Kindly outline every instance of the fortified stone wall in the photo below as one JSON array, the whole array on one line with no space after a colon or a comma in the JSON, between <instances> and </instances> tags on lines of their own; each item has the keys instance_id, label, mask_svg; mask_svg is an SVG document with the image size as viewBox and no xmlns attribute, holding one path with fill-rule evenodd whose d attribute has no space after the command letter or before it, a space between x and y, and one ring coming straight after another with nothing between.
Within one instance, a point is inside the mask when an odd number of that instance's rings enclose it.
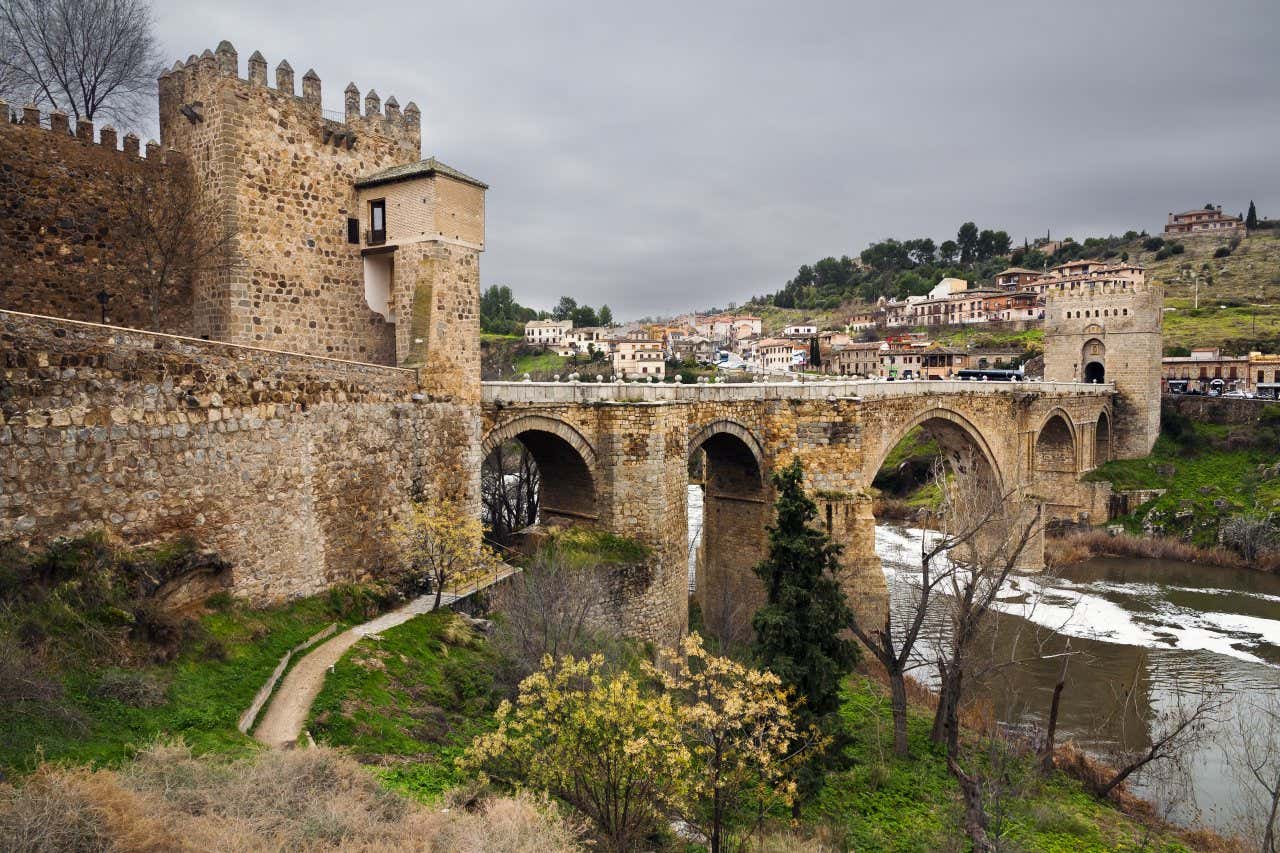
<instances>
[{"instance_id":1,"label":"fortified stone wall","mask_svg":"<svg viewBox=\"0 0 1280 853\"><path fill-rule=\"evenodd\" d=\"M96 133L92 122L79 121L73 134L66 114L42 115L32 107L24 111L21 124L10 122L11 107L0 101L0 308L95 322L103 318L98 292L108 293L107 315L113 324L138 328L153 328L148 301L138 282L143 263L139 250L141 244L129 236L131 220L150 209L153 188L168 180L174 169L187 168L172 151L162 158L158 144L151 142L143 150L136 135L126 134L121 141L109 125ZM190 282L180 280L162 302L159 328L179 334L192 334Z\"/></svg>"},{"instance_id":2,"label":"fortified stone wall","mask_svg":"<svg viewBox=\"0 0 1280 853\"><path fill-rule=\"evenodd\" d=\"M389 558L388 531L413 498L453 497L478 513L478 433L473 407L421 393L415 372L0 311L0 364L5 392L0 408L0 536L34 544L100 527L135 544L190 534L233 564L234 590L262 603L315 592L330 584L377 574Z\"/></svg>"},{"instance_id":3,"label":"fortified stone wall","mask_svg":"<svg viewBox=\"0 0 1280 853\"><path fill-rule=\"evenodd\" d=\"M1276 411L1279 404L1275 400L1211 397L1200 395L1167 394L1162 397L1162 408L1186 416L1198 422L1228 425L1250 424L1258 422L1264 415L1270 415Z\"/></svg>"}]
</instances>

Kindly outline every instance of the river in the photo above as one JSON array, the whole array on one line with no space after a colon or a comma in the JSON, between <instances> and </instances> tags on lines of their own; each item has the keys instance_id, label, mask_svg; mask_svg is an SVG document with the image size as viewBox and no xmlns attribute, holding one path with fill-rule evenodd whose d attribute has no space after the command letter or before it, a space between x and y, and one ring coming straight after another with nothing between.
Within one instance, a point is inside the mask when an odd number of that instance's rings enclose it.
<instances>
[{"instance_id":1,"label":"river","mask_svg":"<svg viewBox=\"0 0 1280 853\"><path fill-rule=\"evenodd\" d=\"M1213 690L1227 700L1187 758L1192 768L1189 791L1173 792L1165 785L1139 779L1134 789L1164 806L1170 818L1186 823L1204 823L1229 832L1236 826L1239 777L1228 757L1231 734L1239 724L1253 725L1250 702L1280 690L1280 577L1245 571L1150 559L1094 559L1062 569L1056 576L1018 575L999 596L1001 653L1008 654L1016 637L1022 658L1037 640L1048 654L1064 651L1069 643L1073 654L1059 719L1059 742L1071 738L1091 752L1104 753L1120 742L1145 746L1156 719L1201 690ZM1005 723L1043 725L1061 663L1058 658L1035 660L1002 670L984 689L998 718ZM919 576L920 539L924 532L900 525L883 524L877 527L876 547L889 585L894 615L904 615L912 606L913 583ZM701 526L701 489L690 488L690 555ZM1136 680L1135 701L1127 713L1119 711L1117 697ZM915 675L928 682L932 672L922 667Z\"/></svg>"}]
</instances>

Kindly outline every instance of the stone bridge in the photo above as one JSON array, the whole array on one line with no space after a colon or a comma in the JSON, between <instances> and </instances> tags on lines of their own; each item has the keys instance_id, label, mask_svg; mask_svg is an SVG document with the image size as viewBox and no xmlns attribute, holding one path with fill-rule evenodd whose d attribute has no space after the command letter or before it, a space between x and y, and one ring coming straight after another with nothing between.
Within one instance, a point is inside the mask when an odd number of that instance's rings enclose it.
<instances>
[{"instance_id":1,"label":"stone bridge","mask_svg":"<svg viewBox=\"0 0 1280 853\"><path fill-rule=\"evenodd\" d=\"M854 607L866 616L883 610L887 594L874 545L874 521L869 487L892 448L916 426L924 428L948 451L970 450L1000 489L1045 504L1047 518L1074 518L1098 512L1094 489L1079 478L1125 445L1122 422L1116 435L1117 397L1114 385L1073 382L929 382L819 381L804 383L673 385L501 382L482 385L482 457L508 441L519 440L534 457L541 474L539 522L592 526L636 539L653 549L649 565L611 594L618 618L627 632L666 642L687 629L687 491L690 459L704 453L704 559L699 563L697 588L704 615L726 620L733 609L754 608L755 588L750 568L762 558L772 502L771 470L797 456L805 465L807 487L832 538L843 546L844 584ZM1038 540L1026 568L1043 566L1043 542Z\"/></svg>"}]
</instances>

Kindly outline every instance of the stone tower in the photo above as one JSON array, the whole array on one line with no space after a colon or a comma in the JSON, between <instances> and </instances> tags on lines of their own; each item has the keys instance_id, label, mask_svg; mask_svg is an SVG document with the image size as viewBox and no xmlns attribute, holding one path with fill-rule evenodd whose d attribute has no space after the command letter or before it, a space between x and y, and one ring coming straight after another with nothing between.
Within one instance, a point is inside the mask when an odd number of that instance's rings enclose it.
<instances>
[{"instance_id":1,"label":"stone tower","mask_svg":"<svg viewBox=\"0 0 1280 853\"><path fill-rule=\"evenodd\" d=\"M435 368L432 376L450 395L479 398L478 256L483 247L484 184L432 160L421 160L420 110L411 101L402 111L394 96L383 101L371 90L362 103L353 83L345 88L342 115L322 110L320 78L313 69L303 74L299 93L288 61L280 61L269 84L266 58L255 51L242 79L235 49L225 40L215 49L176 64L159 78L161 143L187 156L198 183L234 237L225 254L197 283L194 296L195 333L214 340L380 364Z\"/></svg>"},{"instance_id":2,"label":"stone tower","mask_svg":"<svg viewBox=\"0 0 1280 853\"><path fill-rule=\"evenodd\" d=\"M1068 282L1046 294L1045 325L1045 381L1110 382L1116 386L1114 457L1135 458L1148 455L1159 433L1160 423L1163 291L1159 285L1126 280Z\"/></svg>"}]
</instances>

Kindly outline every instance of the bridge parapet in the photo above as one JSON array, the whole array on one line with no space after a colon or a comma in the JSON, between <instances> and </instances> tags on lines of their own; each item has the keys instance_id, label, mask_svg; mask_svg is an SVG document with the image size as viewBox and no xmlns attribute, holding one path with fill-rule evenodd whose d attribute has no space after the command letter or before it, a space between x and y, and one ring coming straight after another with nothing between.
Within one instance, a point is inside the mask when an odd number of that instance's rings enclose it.
<instances>
[{"instance_id":1,"label":"bridge parapet","mask_svg":"<svg viewBox=\"0 0 1280 853\"><path fill-rule=\"evenodd\" d=\"M886 382L873 380L841 381L816 380L808 382L691 384L660 383L482 382L482 402L565 404L607 402L641 403L648 402L728 402L762 400L882 399L900 397L969 394L1031 394L1035 395L1105 397L1116 393L1112 383L1059 382L1006 382L943 380Z\"/></svg>"}]
</instances>

